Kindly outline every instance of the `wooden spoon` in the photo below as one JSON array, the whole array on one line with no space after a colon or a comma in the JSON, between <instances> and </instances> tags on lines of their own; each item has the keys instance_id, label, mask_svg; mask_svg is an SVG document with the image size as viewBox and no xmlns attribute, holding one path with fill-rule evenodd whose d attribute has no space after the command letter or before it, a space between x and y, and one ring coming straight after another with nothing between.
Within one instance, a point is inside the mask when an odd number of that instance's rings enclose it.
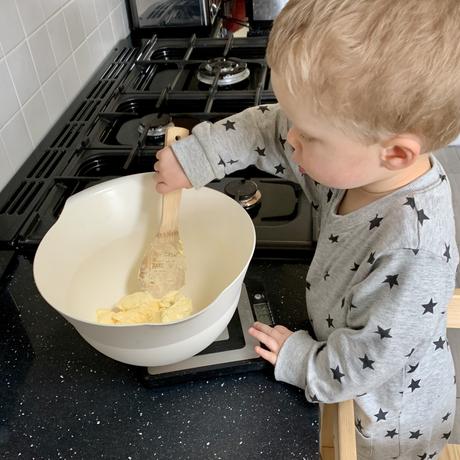
<instances>
[{"instance_id":1,"label":"wooden spoon","mask_svg":"<svg viewBox=\"0 0 460 460\"><path fill-rule=\"evenodd\" d=\"M179 290L185 283L185 257L182 242L179 235L178 220L182 189L179 189L162 195L162 216L159 231L153 238L144 256L139 269L138 278L143 290L150 292L156 298L160 298L171 291ZM189 131L184 128L172 127L167 129L165 136L165 146L169 146L176 141L188 135Z\"/></svg>"}]
</instances>

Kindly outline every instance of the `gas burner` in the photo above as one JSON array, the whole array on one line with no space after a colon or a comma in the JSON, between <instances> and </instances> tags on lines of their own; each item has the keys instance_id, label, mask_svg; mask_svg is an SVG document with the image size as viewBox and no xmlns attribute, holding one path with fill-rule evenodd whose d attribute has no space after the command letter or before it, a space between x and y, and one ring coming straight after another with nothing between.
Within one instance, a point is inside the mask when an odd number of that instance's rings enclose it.
<instances>
[{"instance_id":1,"label":"gas burner","mask_svg":"<svg viewBox=\"0 0 460 460\"><path fill-rule=\"evenodd\" d=\"M145 145L157 145L164 142L164 136L167 128L174 126L171 116L167 114L157 115L159 114L150 114L138 119L133 119L123 124L116 135L116 139L121 144L135 146L142 137L145 137ZM145 136L145 131L147 128L147 133Z\"/></svg>"},{"instance_id":2,"label":"gas burner","mask_svg":"<svg viewBox=\"0 0 460 460\"><path fill-rule=\"evenodd\" d=\"M262 196L259 190L257 185L254 181L242 179L243 180L233 180L226 185L224 189L225 193L236 201L247 210L251 209L260 203Z\"/></svg>"},{"instance_id":3,"label":"gas burner","mask_svg":"<svg viewBox=\"0 0 460 460\"><path fill-rule=\"evenodd\" d=\"M220 86L229 86L240 82L248 78L250 74L250 71L246 63L236 58L226 58L220 57L211 59L199 65L197 77L200 82L210 85L212 85L217 75L219 76L217 83Z\"/></svg>"}]
</instances>

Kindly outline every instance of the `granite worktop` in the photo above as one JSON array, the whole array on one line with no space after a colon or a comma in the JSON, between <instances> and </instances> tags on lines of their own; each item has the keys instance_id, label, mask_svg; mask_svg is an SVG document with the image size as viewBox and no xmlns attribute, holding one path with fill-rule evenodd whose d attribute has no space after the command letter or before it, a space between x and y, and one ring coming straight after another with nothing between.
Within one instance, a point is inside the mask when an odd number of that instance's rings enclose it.
<instances>
[{"instance_id":1,"label":"granite worktop","mask_svg":"<svg viewBox=\"0 0 460 460\"><path fill-rule=\"evenodd\" d=\"M144 386L139 376L139 368L122 364L102 355L85 342L72 327L41 298L33 283L31 257L17 256L8 281L3 283L0 293L0 458L47 459L71 458L86 459L104 458L117 459L255 459L318 459L318 406L307 403L301 390L275 381L271 370L211 378L152 389ZM305 316L303 279L306 271L305 264L253 262L250 269L252 274L265 282L276 321L292 328L301 328Z\"/></svg>"}]
</instances>

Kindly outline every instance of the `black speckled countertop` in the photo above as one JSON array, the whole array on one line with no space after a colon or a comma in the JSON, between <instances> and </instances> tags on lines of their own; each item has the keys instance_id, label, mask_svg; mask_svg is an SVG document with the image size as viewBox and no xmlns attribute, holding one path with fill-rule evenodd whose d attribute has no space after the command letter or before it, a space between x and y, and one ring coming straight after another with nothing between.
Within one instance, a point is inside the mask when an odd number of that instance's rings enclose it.
<instances>
[{"instance_id":1,"label":"black speckled countertop","mask_svg":"<svg viewBox=\"0 0 460 460\"><path fill-rule=\"evenodd\" d=\"M318 407L306 401L301 390L275 381L271 372L252 372L150 389L143 386L139 378L139 369L116 362L91 348L66 321L47 304L38 293L33 282L31 260L18 255L9 281L0 290L0 458L45 459L75 458L142 459L318 459ZM264 280L276 321L295 329L303 326L305 318L304 293L305 264L252 262L250 269L252 275Z\"/></svg>"}]
</instances>

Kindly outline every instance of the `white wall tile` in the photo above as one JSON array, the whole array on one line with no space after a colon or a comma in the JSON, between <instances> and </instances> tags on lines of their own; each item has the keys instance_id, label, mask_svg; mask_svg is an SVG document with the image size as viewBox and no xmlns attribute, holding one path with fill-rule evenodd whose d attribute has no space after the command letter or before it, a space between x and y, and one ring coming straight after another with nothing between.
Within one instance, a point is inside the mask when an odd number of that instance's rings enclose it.
<instances>
[{"instance_id":1,"label":"white wall tile","mask_svg":"<svg viewBox=\"0 0 460 460\"><path fill-rule=\"evenodd\" d=\"M1 97L0 112L0 128L8 122L14 114L18 111L20 107L15 88L6 64L6 60L4 57L0 62L0 93Z\"/></svg>"},{"instance_id":2,"label":"white wall tile","mask_svg":"<svg viewBox=\"0 0 460 460\"><path fill-rule=\"evenodd\" d=\"M41 89L23 106L23 113L34 144L36 147L47 132L50 125L50 121Z\"/></svg>"},{"instance_id":3,"label":"white wall tile","mask_svg":"<svg viewBox=\"0 0 460 460\"><path fill-rule=\"evenodd\" d=\"M123 20L122 10L121 7L116 7L113 11L110 16L112 25L113 33L116 41L117 41L125 37L125 26Z\"/></svg>"},{"instance_id":4,"label":"white wall tile","mask_svg":"<svg viewBox=\"0 0 460 460\"><path fill-rule=\"evenodd\" d=\"M83 22L84 27L86 36L90 35L98 25L98 22L94 0L77 0Z\"/></svg>"},{"instance_id":5,"label":"white wall tile","mask_svg":"<svg viewBox=\"0 0 460 460\"><path fill-rule=\"evenodd\" d=\"M41 3L39 1L21 0L16 0L17 6L24 28L26 35L29 35L35 31L38 27L44 23L45 17Z\"/></svg>"},{"instance_id":6,"label":"white wall tile","mask_svg":"<svg viewBox=\"0 0 460 460\"><path fill-rule=\"evenodd\" d=\"M105 56L104 48L102 43L101 36L99 30L95 30L87 39L87 43L90 53L91 57L91 61L92 73L96 70L98 65Z\"/></svg>"},{"instance_id":7,"label":"white wall tile","mask_svg":"<svg viewBox=\"0 0 460 460\"><path fill-rule=\"evenodd\" d=\"M59 76L62 84L67 101L69 103L72 101L81 87L81 84L74 58L73 54L62 64L58 71Z\"/></svg>"},{"instance_id":8,"label":"white wall tile","mask_svg":"<svg viewBox=\"0 0 460 460\"><path fill-rule=\"evenodd\" d=\"M57 73L55 73L45 82L42 88L44 98L48 113L49 114L51 123L54 123L64 111L67 105L67 100L65 96L61 81Z\"/></svg>"},{"instance_id":9,"label":"white wall tile","mask_svg":"<svg viewBox=\"0 0 460 460\"><path fill-rule=\"evenodd\" d=\"M92 59L91 55L90 50L86 41L85 41L74 53L78 74L82 83L85 83L91 74L93 69L92 66Z\"/></svg>"},{"instance_id":10,"label":"white wall tile","mask_svg":"<svg viewBox=\"0 0 460 460\"><path fill-rule=\"evenodd\" d=\"M29 44L34 62L37 70L40 81L40 83L44 83L48 78L56 69L57 66L47 29L46 25L41 27L29 37Z\"/></svg>"},{"instance_id":11,"label":"white wall tile","mask_svg":"<svg viewBox=\"0 0 460 460\"><path fill-rule=\"evenodd\" d=\"M78 5L74 0L65 7L64 12L65 21L68 29L71 43L73 50L76 50L85 39L85 31L83 23Z\"/></svg>"},{"instance_id":12,"label":"white wall tile","mask_svg":"<svg viewBox=\"0 0 460 460\"><path fill-rule=\"evenodd\" d=\"M96 13L98 22L101 23L105 21L109 16L109 7L108 0L95 0Z\"/></svg>"},{"instance_id":13,"label":"white wall tile","mask_svg":"<svg viewBox=\"0 0 460 460\"><path fill-rule=\"evenodd\" d=\"M4 53L6 54L23 40L25 36L16 5L15 0L0 0L0 41L2 44Z\"/></svg>"},{"instance_id":14,"label":"white wall tile","mask_svg":"<svg viewBox=\"0 0 460 460\"><path fill-rule=\"evenodd\" d=\"M112 29L110 18L108 18L101 23L99 28L101 36L102 45L106 54L108 53L113 46L113 45L115 41Z\"/></svg>"},{"instance_id":15,"label":"white wall tile","mask_svg":"<svg viewBox=\"0 0 460 460\"><path fill-rule=\"evenodd\" d=\"M59 10L66 2L66 0L40 0L46 19L47 18L51 17L55 12Z\"/></svg>"},{"instance_id":16,"label":"white wall tile","mask_svg":"<svg viewBox=\"0 0 460 460\"><path fill-rule=\"evenodd\" d=\"M29 155L55 122L77 95L108 53L120 39L128 35L126 12L124 0L0 0L0 190Z\"/></svg>"},{"instance_id":17,"label":"white wall tile","mask_svg":"<svg viewBox=\"0 0 460 460\"><path fill-rule=\"evenodd\" d=\"M65 22L63 13L59 11L59 13L52 17L47 24L49 34L52 48L54 52L57 63L59 65L71 54L72 48L69 36Z\"/></svg>"},{"instance_id":18,"label":"white wall tile","mask_svg":"<svg viewBox=\"0 0 460 460\"><path fill-rule=\"evenodd\" d=\"M112 10L119 6L120 4L120 0L108 0L109 4L110 11L111 10Z\"/></svg>"},{"instance_id":19,"label":"white wall tile","mask_svg":"<svg viewBox=\"0 0 460 460\"><path fill-rule=\"evenodd\" d=\"M0 171L3 171L0 175L0 190L6 185L8 180L12 177L14 171L6 152L6 148L0 135Z\"/></svg>"},{"instance_id":20,"label":"white wall tile","mask_svg":"<svg viewBox=\"0 0 460 460\"><path fill-rule=\"evenodd\" d=\"M35 69L30 51L26 40L24 41L8 54L6 58L17 92L21 104L23 104L36 92L40 85L38 77Z\"/></svg>"},{"instance_id":21,"label":"white wall tile","mask_svg":"<svg viewBox=\"0 0 460 460\"><path fill-rule=\"evenodd\" d=\"M14 171L18 169L28 157L33 148L33 144L30 137L22 112L18 111L14 117L5 125L0 133L5 145L8 157Z\"/></svg>"}]
</instances>

